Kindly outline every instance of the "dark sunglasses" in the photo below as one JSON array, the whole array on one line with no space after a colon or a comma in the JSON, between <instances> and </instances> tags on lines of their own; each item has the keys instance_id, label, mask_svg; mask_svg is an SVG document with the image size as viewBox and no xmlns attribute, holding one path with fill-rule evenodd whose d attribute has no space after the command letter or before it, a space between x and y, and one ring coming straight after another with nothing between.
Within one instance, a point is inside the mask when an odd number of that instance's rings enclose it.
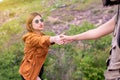
<instances>
[{"instance_id":1,"label":"dark sunglasses","mask_svg":"<svg viewBox=\"0 0 120 80\"><path fill-rule=\"evenodd\" d=\"M38 24L40 22L38 21L43 22L45 21L42 19L36 19L34 22Z\"/></svg>"}]
</instances>

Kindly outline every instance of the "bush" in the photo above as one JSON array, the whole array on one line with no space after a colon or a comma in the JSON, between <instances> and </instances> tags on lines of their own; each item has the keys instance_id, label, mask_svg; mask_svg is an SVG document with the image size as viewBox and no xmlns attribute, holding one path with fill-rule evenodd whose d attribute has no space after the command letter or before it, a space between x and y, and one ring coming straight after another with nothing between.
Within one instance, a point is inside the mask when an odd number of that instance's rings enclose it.
<instances>
[{"instance_id":1,"label":"bush","mask_svg":"<svg viewBox=\"0 0 120 80\"><path fill-rule=\"evenodd\" d=\"M108 56L108 54L105 54L109 52L111 37L109 36L107 36L100 39L96 40L81 41L83 42L81 44L79 44L79 41L75 42L65 45L61 46L57 45L52 46L49 52L50 53L47 58L45 65L45 69L44 78L47 80L103 80L104 78L103 73L104 75L104 71L106 68L106 59ZM67 32L66 30L66 34L71 35L77 34L96 27L93 25L87 22L86 22L81 26L77 26L71 25L70 29ZM80 46L83 45L85 46Z\"/></svg>"},{"instance_id":2,"label":"bush","mask_svg":"<svg viewBox=\"0 0 120 80\"><path fill-rule=\"evenodd\" d=\"M1 70L0 75L0 80L21 80L19 79L20 77L18 71L20 63L22 58L23 52L23 47L22 43L17 43L15 44L9 48L9 49L4 51L2 55L2 52L0 58L0 63L1 67L0 65L0 72Z\"/></svg>"}]
</instances>

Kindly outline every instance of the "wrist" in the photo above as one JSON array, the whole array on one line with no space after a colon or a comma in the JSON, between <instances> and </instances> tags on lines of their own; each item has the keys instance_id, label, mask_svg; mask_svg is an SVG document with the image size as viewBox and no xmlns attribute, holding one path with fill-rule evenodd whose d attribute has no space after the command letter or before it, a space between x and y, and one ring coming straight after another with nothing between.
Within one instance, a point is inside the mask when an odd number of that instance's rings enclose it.
<instances>
[{"instance_id":1,"label":"wrist","mask_svg":"<svg viewBox=\"0 0 120 80\"><path fill-rule=\"evenodd\" d=\"M55 43L55 37L53 36L54 37L50 37L50 43Z\"/></svg>"},{"instance_id":2,"label":"wrist","mask_svg":"<svg viewBox=\"0 0 120 80\"><path fill-rule=\"evenodd\" d=\"M59 36L55 36L51 37L51 43L57 43L59 39Z\"/></svg>"}]
</instances>

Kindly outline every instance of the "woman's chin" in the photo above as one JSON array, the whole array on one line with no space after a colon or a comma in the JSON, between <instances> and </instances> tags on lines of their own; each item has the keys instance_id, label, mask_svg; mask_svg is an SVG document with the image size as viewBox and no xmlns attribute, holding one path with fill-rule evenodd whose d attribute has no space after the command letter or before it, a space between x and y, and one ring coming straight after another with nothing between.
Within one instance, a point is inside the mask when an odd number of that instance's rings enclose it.
<instances>
[{"instance_id":1,"label":"woman's chin","mask_svg":"<svg viewBox=\"0 0 120 80\"><path fill-rule=\"evenodd\" d=\"M39 30L43 30L43 28L39 28Z\"/></svg>"}]
</instances>

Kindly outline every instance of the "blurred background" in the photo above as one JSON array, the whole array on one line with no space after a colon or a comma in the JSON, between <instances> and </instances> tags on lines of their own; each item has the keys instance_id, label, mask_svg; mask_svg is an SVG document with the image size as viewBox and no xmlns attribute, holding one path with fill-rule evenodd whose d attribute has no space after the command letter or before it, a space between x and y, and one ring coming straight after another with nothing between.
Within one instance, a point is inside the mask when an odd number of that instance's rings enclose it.
<instances>
[{"instance_id":1,"label":"blurred background","mask_svg":"<svg viewBox=\"0 0 120 80\"><path fill-rule=\"evenodd\" d=\"M28 15L29 14L33 12L39 12L43 17L45 21L45 27L44 32L48 35L58 35L63 32L65 32L67 36L68 35L72 35L84 32L85 31L95 28L109 20L116 12L117 7L116 6L112 7L103 7L102 2L102 0L0 0L0 80L21 80L20 76L18 72L20 63L22 58L24 54L23 52L24 44L22 40L22 36L26 33L25 24L26 19ZM78 41L74 42L64 45L54 45L50 47L48 55L44 65L44 72L43 76L44 80L104 80L104 75L103 77L104 72L106 69L106 60L109 55L109 51L111 46L111 34L109 35L104 37L96 40L92 40Z\"/></svg>"}]
</instances>

